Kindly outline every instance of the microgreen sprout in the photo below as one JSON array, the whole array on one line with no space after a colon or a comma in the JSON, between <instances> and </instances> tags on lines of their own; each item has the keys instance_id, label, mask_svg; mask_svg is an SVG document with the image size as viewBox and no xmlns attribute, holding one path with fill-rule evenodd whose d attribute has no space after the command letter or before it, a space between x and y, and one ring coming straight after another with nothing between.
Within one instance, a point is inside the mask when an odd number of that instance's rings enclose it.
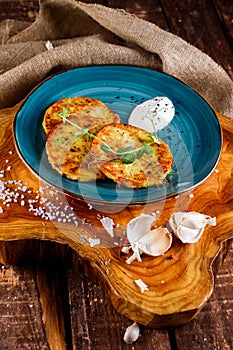
<instances>
[{"instance_id":1,"label":"microgreen sprout","mask_svg":"<svg viewBox=\"0 0 233 350\"><path fill-rule=\"evenodd\" d=\"M145 119L149 119L152 124L153 129L156 136L157 129L156 128L155 122L157 115L159 115L160 112L162 112L166 113L168 110L168 108L167 107L163 107L158 110L156 110L156 109L147 114L144 118Z\"/></svg>"},{"instance_id":2,"label":"microgreen sprout","mask_svg":"<svg viewBox=\"0 0 233 350\"><path fill-rule=\"evenodd\" d=\"M140 159L143 155L144 154L149 154L153 153L153 151L151 147L148 143L144 142L142 146L135 149L134 150L132 146L129 146L124 148L120 148L116 151L113 150L110 146L106 144L102 144L100 148L101 148L101 150L108 154L114 154L115 156L120 158L123 164L132 164L136 159Z\"/></svg>"}]
</instances>

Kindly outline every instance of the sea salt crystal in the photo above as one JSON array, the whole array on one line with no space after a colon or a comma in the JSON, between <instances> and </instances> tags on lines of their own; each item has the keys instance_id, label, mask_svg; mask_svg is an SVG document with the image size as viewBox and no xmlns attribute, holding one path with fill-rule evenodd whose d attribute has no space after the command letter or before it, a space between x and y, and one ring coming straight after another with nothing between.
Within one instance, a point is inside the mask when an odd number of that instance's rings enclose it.
<instances>
[{"instance_id":1,"label":"sea salt crystal","mask_svg":"<svg viewBox=\"0 0 233 350\"><path fill-rule=\"evenodd\" d=\"M29 187L27 183L24 183L20 180L14 180L10 179L6 181L0 180L0 199L2 206L0 210L2 214L4 206L9 207L13 204L16 203L22 207L26 207L29 212L36 216L46 220L55 220L59 222L68 222L73 224L77 227L79 223L75 214L72 210L74 209L67 205L62 208L63 204L57 194L60 192L52 190L48 187L44 188L40 186L40 191L33 192ZM4 170L0 170L0 177L4 177ZM48 194L53 197L51 202L46 196ZM27 198L27 194L31 194L30 198ZM41 193L45 194L41 197ZM10 167L7 168L10 170Z\"/></svg>"},{"instance_id":2,"label":"sea salt crystal","mask_svg":"<svg viewBox=\"0 0 233 350\"><path fill-rule=\"evenodd\" d=\"M0 213L1 215L4 211L2 207L0 207Z\"/></svg>"},{"instance_id":3,"label":"sea salt crystal","mask_svg":"<svg viewBox=\"0 0 233 350\"><path fill-rule=\"evenodd\" d=\"M52 43L48 40L47 41L45 44L45 46L49 52L51 50L54 48Z\"/></svg>"}]
</instances>

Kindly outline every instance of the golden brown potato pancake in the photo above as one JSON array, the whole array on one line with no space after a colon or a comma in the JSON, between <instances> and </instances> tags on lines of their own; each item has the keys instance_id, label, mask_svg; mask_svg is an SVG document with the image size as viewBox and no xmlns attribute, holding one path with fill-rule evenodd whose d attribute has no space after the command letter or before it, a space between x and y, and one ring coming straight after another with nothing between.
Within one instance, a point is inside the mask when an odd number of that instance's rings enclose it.
<instances>
[{"instance_id":1,"label":"golden brown potato pancake","mask_svg":"<svg viewBox=\"0 0 233 350\"><path fill-rule=\"evenodd\" d=\"M90 135L95 133L105 125L114 121L120 121L119 116L110 110L104 105L97 105L79 111L74 115L68 116L65 121L58 124L47 134L46 149L48 159L52 167L62 175L74 180L83 181L92 181L96 179L104 177L103 173L96 166L92 161L92 157L89 153L93 139Z\"/></svg>"},{"instance_id":2,"label":"golden brown potato pancake","mask_svg":"<svg viewBox=\"0 0 233 350\"><path fill-rule=\"evenodd\" d=\"M91 108L89 107L96 106L103 106L104 104L103 102L97 99L92 98L88 97L82 97L77 96L79 97L65 98L61 99L52 104L45 112L42 125L45 132L47 134L59 123L63 120L61 116L65 114L67 118L70 114L71 115L75 114L81 110Z\"/></svg>"},{"instance_id":3,"label":"golden brown potato pancake","mask_svg":"<svg viewBox=\"0 0 233 350\"><path fill-rule=\"evenodd\" d=\"M98 164L99 169L109 178L121 185L131 188L139 188L153 186L158 186L164 183L167 175L170 171L173 165L172 155L168 146L165 142L159 139L155 142L150 133L142 129L132 126L119 123L105 126L97 133L96 137L93 141L91 150Z\"/></svg>"},{"instance_id":4,"label":"golden brown potato pancake","mask_svg":"<svg viewBox=\"0 0 233 350\"><path fill-rule=\"evenodd\" d=\"M103 179L107 177L103 174L100 170L95 161L94 155L90 152L93 140L93 138L86 134L87 135L80 136L73 142L67 150L67 154L66 155L63 163L61 169L63 175L72 180L76 180L80 182L88 182L93 181L97 179ZM96 134L101 127L97 127L90 130L91 135Z\"/></svg>"}]
</instances>

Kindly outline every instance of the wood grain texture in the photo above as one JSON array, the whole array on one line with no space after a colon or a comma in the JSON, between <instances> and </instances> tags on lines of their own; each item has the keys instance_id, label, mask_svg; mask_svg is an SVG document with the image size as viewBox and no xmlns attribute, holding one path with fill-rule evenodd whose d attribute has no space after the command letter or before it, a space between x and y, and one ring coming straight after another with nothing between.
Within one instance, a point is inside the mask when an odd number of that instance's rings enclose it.
<instances>
[{"instance_id":1,"label":"wood grain texture","mask_svg":"<svg viewBox=\"0 0 233 350\"><path fill-rule=\"evenodd\" d=\"M210 350L216 349L217 350L231 350L233 346L232 327L232 277L231 279L232 271L233 248L231 248L228 253L223 265L219 267L217 278L216 276L214 292L210 299L210 302L206 304L201 313L189 323L185 327L181 327L175 330L178 350L187 350L186 344L188 343L192 350L197 350L201 349Z\"/></svg>"},{"instance_id":2,"label":"wood grain texture","mask_svg":"<svg viewBox=\"0 0 233 350\"><path fill-rule=\"evenodd\" d=\"M74 263L72 267L69 271L69 284L72 326L74 348L86 350L86 349L107 350L126 350L132 347L122 341L126 329L132 322L118 313L109 301L104 290L98 285L94 283L89 279L85 278L82 266L77 255L74 258ZM170 342L168 333L166 329L150 329L141 325L140 330L141 335L138 340L133 346L135 350L140 349L148 350L153 349L161 350L170 349ZM80 291L77 295L77 285L80 286Z\"/></svg>"},{"instance_id":3,"label":"wood grain texture","mask_svg":"<svg viewBox=\"0 0 233 350\"><path fill-rule=\"evenodd\" d=\"M202 350L229 350L233 349L232 330L232 318L233 314L232 305L232 251L229 240L223 243L223 247L215 261L219 268L215 283L214 291L209 301L198 315L190 322L184 326L173 329L151 329L141 326L141 336L132 347L125 344L122 339L125 329L131 322L116 312L106 298L106 294L97 286L83 275L80 264L75 264L69 271L68 275L70 299L70 310L72 321L72 338L73 346L67 343L67 349L88 349L103 350L103 345L106 349L117 350L133 348L137 350L150 350L154 349L163 350ZM47 265L54 263L54 279L63 280L59 278L60 266L56 266L56 262L61 261L64 256L57 253L62 245L56 243L56 249L52 249L49 241L26 240L23 244L23 250L20 241L1 242L2 247L1 251L7 253L3 256L19 265L26 260L30 265L22 268L9 266L0 266L0 307L1 311L0 322L0 349L53 349L47 344L46 333L52 331L45 328L41 319L42 313L37 284L37 279L46 272L46 269L32 269L30 258L40 263L45 259ZM233 78L232 67L232 56L226 55L232 45L232 8L230 0L219 0L205 2L207 10L203 12L199 7L199 1L154 1L148 2L137 0L118 1L118 0L93 1L112 7L126 8L132 13L176 34L180 33L185 40L199 48L208 54L218 63L222 62L229 75ZM38 8L38 0L0 0L0 21L9 18L34 21ZM55 293L60 296L61 290L58 280L53 286L56 290L46 289L48 299ZM218 14L213 22L210 17L203 25L203 17L213 11L213 6ZM183 18L189 15L190 8L192 8L196 4L195 18L190 21L186 20L182 22ZM213 41L216 26L223 32L222 43L217 40ZM59 303L54 304L59 319L64 311ZM69 316L66 311L64 322L69 324ZM219 265L225 255L227 248L228 252L222 266ZM200 29L205 32L202 40L200 40ZM179 11L174 14L173 7L178 7ZM66 256L72 254L68 249ZM218 49L220 44L224 50ZM34 256L28 256L30 251ZM83 1L93 3L91 0ZM102 322L101 316L106 321ZM210 41L212 48L210 52Z\"/></svg>"},{"instance_id":4,"label":"wood grain texture","mask_svg":"<svg viewBox=\"0 0 233 350\"><path fill-rule=\"evenodd\" d=\"M233 195L228 189L233 187L233 180L231 175L233 170L233 131L231 120L225 116L219 115L223 130L223 145L221 157L218 166L218 172L213 172L207 180L193 191L193 198L189 197L189 192L182 194L177 198L171 198L162 203L162 211L160 202L143 206L131 206L109 215L113 220L116 226L113 239L103 228L99 219L105 215L100 209L91 209L83 200L77 200L41 182L25 164L18 154L14 144L12 125L15 114L19 106L12 109L7 109L1 112L1 146L2 150L0 168L3 175L2 180L5 186L4 193L19 193L20 199L23 191L23 200L13 197L13 202L8 202L5 197L1 204L3 211L1 215L0 240L6 241L32 239L47 240L67 245L78 253L86 274L103 287L116 310L128 318L147 326L159 328L181 325L189 321L203 308L213 291L213 280L212 263L220 251L222 242L232 237L233 211L232 203ZM121 247L116 246L118 238L122 236L129 220L143 212L150 213L158 211L162 212L157 219L157 225L166 225L171 214L175 211L196 211L217 217L217 227L207 227L201 239L195 244L183 244L175 239L172 247L165 255L155 258L144 256L142 262L134 262L130 265L126 264L126 257L120 254ZM45 220L44 216L47 209L41 205L41 196L46 197L46 203L50 203L48 207L57 208L58 203L71 207L76 219L76 224L62 221L57 217L53 220ZM134 281L140 279L149 286L149 291L142 293ZM102 244L91 248L87 239L96 237L100 238ZM10 263L9 258L5 252L0 255L3 263ZM59 206L60 213L65 212L67 218L69 213ZM176 258L169 259L171 252Z\"/></svg>"},{"instance_id":5,"label":"wood grain texture","mask_svg":"<svg viewBox=\"0 0 233 350\"><path fill-rule=\"evenodd\" d=\"M14 348L17 349L28 349L28 344L37 344L37 349L46 350L50 349L49 345L46 339L45 329L41 318L42 310L39 301L38 289L37 289L35 280L36 272L34 266L27 269L15 266L11 266L1 271L0 276L0 291L1 295L5 295L5 299L1 299L0 306L1 312L0 335L0 339L1 349L5 350Z\"/></svg>"}]
</instances>

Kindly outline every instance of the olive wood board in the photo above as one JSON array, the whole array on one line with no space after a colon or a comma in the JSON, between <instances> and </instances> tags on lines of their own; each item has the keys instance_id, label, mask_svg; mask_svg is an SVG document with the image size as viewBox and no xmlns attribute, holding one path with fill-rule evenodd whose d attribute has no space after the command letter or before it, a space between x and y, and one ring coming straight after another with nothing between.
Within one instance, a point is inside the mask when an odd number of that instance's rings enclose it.
<instances>
[{"instance_id":1,"label":"olive wood board","mask_svg":"<svg viewBox=\"0 0 233 350\"><path fill-rule=\"evenodd\" d=\"M126 207L107 206L108 213L106 216L106 205L91 205L82 200L63 193L40 180L28 167L18 154L14 141L13 130L13 123L15 115L22 103L14 107L0 111L0 142L1 146L0 165L1 180L9 194L10 201L0 197L1 212L0 217L0 240L4 242L26 240L39 240L55 242L69 246L77 253L82 263L86 275L102 286L115 309L127 318L147 326L156 328L176 326L187 323L197 315L213 293L214 283L213 263L220 252L223 242L233 238L233 121L228 117L217 113L223 132L223 146L219 162L216 168L205 181L195 188L172 198L150 204L140 205L130 205ZM127 223L133 218L143 213L157 213L156 225L166 226L172 213L179 211L195 211L216 217L217 225L213 227L207 225L200 240L194 244L184 244L174 237L171 249L159 257L152 257L142 254L142 262L134 261L130 265L126 263L127 255L121 253L121 242L120 238L124 235ZM107 216L113 219L114 225L114 233L113 237L104 229L100 219ZM0 260L3 264L9 263L10 253L3 250L0 253ZM134 281L140 279L147 285L149 290L143 292ZM43 215L46 205L56 218L49 219ZM100 244L92 247L89 238L100 238Z\"/></svg>"}]
</instances>

